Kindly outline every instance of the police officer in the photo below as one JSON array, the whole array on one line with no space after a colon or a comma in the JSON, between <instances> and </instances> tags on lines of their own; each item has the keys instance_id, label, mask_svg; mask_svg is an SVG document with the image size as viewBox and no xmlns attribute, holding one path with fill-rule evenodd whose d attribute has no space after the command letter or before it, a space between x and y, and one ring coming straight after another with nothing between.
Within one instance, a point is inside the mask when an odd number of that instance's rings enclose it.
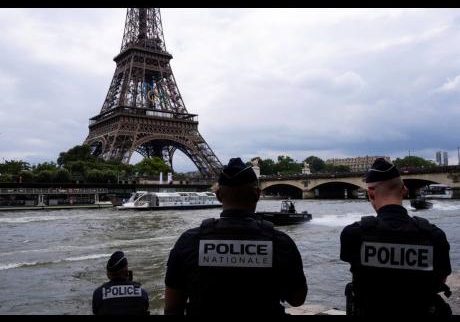
<instances>
[{"instance_id":1,"label":"police officer","mask_svg":"<svg viewBox=\"0 0 460 322\"><path fill-rule=\"evenodd\" d=\"M182 234L170 252L165 279L165 314L194 315L215 315L224 316L245 314L279 316L284 314L284 308L279 301L284 301L296 307L304 303L308 291L300 254L293 240L287 235L273 228L270 222L255 219L254 212L261 192L258 186L258 180L251 166L246 166L240 158L232 158L219 176L216 196L224 207L219 219L210 218L203 221L200 227L191 229Z\"/></svg>"},{"instance_id":2,"label":"police officer","mask_svg":"<svg viewBox=\"0 0 460 322\"><path fill-rule=\"evenodd\" d=\"M347 301L347 314L364 316L375 315L424 315L445 316L451 313L450 308L437 293L446 288L446 278L451 272L449 253L449 244L443 231L423 218L409 216L402 204L403 197L408 193L396 166L382 158L378 158L366 174L369 199L378 216L368 216L342 229L340 260L350 263L353 282L346 287Z\"/></svg>"},{"instance_id":3,"label":"police officer","mask_svg":"<svg viewBox=\"0 0 460 322\"><path fill-rule=\"evenodd\" d=\"M120 314L141 315L148 314L149 301L147 292L141 287L139 283L132 281L132 272L128 270L128 262L122 251L116 251L111 256L107 263L107 275L110 281L97 288L93 293L92 310L95 315L115 315Z\"/></svg>"}]
</instances>

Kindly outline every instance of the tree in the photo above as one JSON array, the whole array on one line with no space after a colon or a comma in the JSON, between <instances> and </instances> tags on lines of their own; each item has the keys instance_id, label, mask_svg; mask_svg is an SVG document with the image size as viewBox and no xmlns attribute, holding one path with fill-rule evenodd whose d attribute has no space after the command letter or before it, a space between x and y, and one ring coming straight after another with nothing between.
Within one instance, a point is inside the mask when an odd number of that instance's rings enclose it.
<instances>
[{"instance_id":1,"label":"tree","mask_svg":"<svg viewBox=\"0 0 460 322\"><path fill-rule=\"evenodd\" d=\"M86 181L89 183L103 183L104 181L104 179L102 171L95 169L91 169L90 171L89 169L86 175Z\"/></svg>"},{"instance_id":2,"label":"tree","mask_svg":"<svg viewBox=\"0 0 460 322\"><path fill-rule=\"evenodd\" d=\"M285 155L281 155L277 157L277 162L274 167L276 173L278 173L286 175L293 174L297 174L301 173L302 165L302 164L296 162L289 156Z\"/></svg>"},{"instance_id":3,"label":"tree","mask_svg":"<svg viewBox=\"0 0 460 322\"><path fill-rule=\"evenodd\" d=\"M157 157L154 157L150 158L145 158L134 166L135 170L140 174L138 175L151 176L158 176L161 172L166 173L170 171L170 169L161 158Z\"/></svg>"},{"instance_id":4,"label":"tree","mask_svg":"<svg viewBox=\"0 0 460 322\"><path fill-rule=\"evenodd\" d=\"M57 160L57 164L61 167L61 166L65 166L68 162L73 161L89 161L94 162L97 158L91 154L91 147L88 145L77 145L70 149L66 152L61 152Z\"/></svg>"},{"instance_id":5,"label":"tree","mask_svg":"<svg viewBox=\"0 0 460 322\"><path fill-rule=\"evenodd\" d=\"M398 158L392 162L398 168L414 167L415 168L429 168L434 167L437 165L433 162L425 159L421 157L415 156L407 156L403 158L402 159Z\"/></svg>"},{"instance_id":6,"label":"tree","mask_svg":"<svg viewBox=\"0 0 460 322\"><path fill-rule=\"evenodd\" d=\"M36 180L34 173L31 171L24 170L20 172L19 175L21 177L21 181L24 183L28 183L33 182Z\"/></svg>"},{"instance_id":7,"label":"tree","mask_svg":"<svg viewBox=\"0 0 460 322\"><path fill-rule=\"evenodd\" d=\"M325 163L324 172L331 173L346 173L351 172L350 168L349 166L341 165L326 164Z\"/></svg>"},{"instance_id":8,"label":"tree","mask_svg":"<svg viewBox=\"0 0 460 322\"><path fill-rule=\"evenodd\" d=\"M0 163L0 174L6 174L17 175L22 171L26 171L30 169L30 163L19 160L18 161L14 160L10 160L10 161L6 160L4 163Z\"/></svg>"},{"instance_id":9,"label":"tree","mask_svg":"<svg viewBox=\"0 0 460 322\"><path fill-rule=\"evenodd\" d=\"M68 170L63 168L64 169L59 169L56 171L55 172L53 176L53 181L59 183L66 183L71 181L71 176Z\"/></svg>"},{"instance_id":10,"label":"tree","mask_svg":"<svg viewBox=\"0 0 460 322\"><path fill-rule=\"evenodd\" d=\"M263 175L271 175L275 174L275 170L274 165L275 167L275 162L271 159L260 159L259 164L260 170L260 174Z\"/></svg>"},{"instance_id":11,"label":"tree","mask_svg":"<svg viewBox=\"0 0 460 322\"><path fill-rule=\"evenodd\" d=\"M304 160L304 162L306 162L309 164L311 172L314 173L320 172L325 169L325 163L321 158L311 155Z\"/></svg>"},{"instance_id":12,"label":"tree","mask_svg":"<svg viewBox=\"0 0 460 322\"><path fill-rule=\"evenodd\" d=\"M51 183L53 180L53 176L54 178L53 172L49 170L43 170L39 172L36 177L38 182L45 183Z\"/></svg>"},{"instance_id":13,"label":"tree","mask_svg":"<svg viewBox=\"0 0 460 322\"><path fill-rule=\"evenodd\" d=\"M35 174L39 173L39 172L44 170L55 171L57 170L57 164L53 162L44 162L36 165L32 166L32 169Z\"/></svg>"}]
</instances>

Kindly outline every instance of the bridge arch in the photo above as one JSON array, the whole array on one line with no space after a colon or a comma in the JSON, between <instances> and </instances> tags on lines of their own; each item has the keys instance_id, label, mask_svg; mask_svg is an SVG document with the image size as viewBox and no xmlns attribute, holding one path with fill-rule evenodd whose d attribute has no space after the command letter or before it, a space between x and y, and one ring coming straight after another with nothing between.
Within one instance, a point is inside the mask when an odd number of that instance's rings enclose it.
<instances>
[{"instance_id":1,"label":"bridge arch","mask_svg":"<svg viewBox=\"0 0 460 322\"><path fill-rule=\"evenodd\" d=\"M303 195L303 190L293 185L287 184L274 184L262 190L263 195L268 196L273 196L286 198L297 199L302 199Z\"/></svg>"},{"instance_id":2,"label":"bridge arch","mask_svg":"<svg viewBox=\"0 0 460 322\"><path fill-rule=\"evenodd\" d=\"M342 184L346 184L362 189L367 189L367 185L363 181L361 177L358 178L352 177L348 178L339 178L335 179L327 178L314 179L310 180L308 185L307 188L310 192L319 186L327 183Z\"/></svg>"},{"instance_id":3,"label":"bridge arch","mask_svg":"<svg viewBox=\"0 0 460 322\"><path fill-rule=\"evenodd\" d=\"M310 194L313 194L315 198L329 199L358 198L358 191L363 189L363 185L357 185L356 183L339 180L331 181L320 183L316 185L309 189Z\"/></svg>"}]
</instances>

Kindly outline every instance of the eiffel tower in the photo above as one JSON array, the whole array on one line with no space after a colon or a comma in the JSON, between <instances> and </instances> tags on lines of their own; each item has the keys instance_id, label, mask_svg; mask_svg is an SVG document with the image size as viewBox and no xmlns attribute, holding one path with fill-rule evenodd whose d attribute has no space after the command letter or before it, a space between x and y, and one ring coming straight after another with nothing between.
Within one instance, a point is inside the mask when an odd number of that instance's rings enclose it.
<instances>
[{"instance_id":1,"label":"eiffel tower","mask_svg":"<svg viewBox=\"0 0 460 322\"><path fill-rule=\"evenodd\" d=\"M160 12L159 8L128 8L120 53L114 58L116 69L106 97L99 114L91 118L89 124L89 134L83 143L91 146L93 155L99 156L106 160L116 160L127 164L135 150L146 158L156 156L162 158L172 169L174 152L178 149L191 159L203 177L215 177L223 166L199 132L197 115L188 113L180 93L170 66L171 54L166 51Z\"/></svg>"}]
</instances>

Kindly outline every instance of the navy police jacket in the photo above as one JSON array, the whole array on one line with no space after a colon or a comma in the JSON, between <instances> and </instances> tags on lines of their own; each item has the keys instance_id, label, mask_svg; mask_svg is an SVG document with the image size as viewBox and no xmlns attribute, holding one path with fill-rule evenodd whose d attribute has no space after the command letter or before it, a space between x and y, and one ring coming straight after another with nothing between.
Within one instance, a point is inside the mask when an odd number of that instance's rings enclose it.
<instances>
[{"instance_id":1,"label":"navy police jacket","mask_svg":"<svg viewBox=\"0 0 460 322\"><path fill-rule=\"evenodd\" d=\"M147 292L138 283L123 279L114 279L98 287L93 294L92 306L93 314L98 315L141 315L148 314L149 301Z\"/></svg>"},{"instance_id":2,"label":"navy police jacket","mask_svg":"<svg viewBox=\"0 0 460 322\"><path fill-rule=\"evenodd\" d=\"M200 227L189 230L182 234L171 251L168 261L165 282L167 287L184 291L188 298L186 309L187 315L236 315L240 314L275 315L284 315L284 308L280 303L286 295L306 285L301 256L295 244L289 236L284 233L274 229L270 222L253 219L252 213L236 210L223 210L220 219L209 219L204 221Z\"/></svg>"},{"instance_id":3,"label":"navy police jacket","mask_svg":"<svg viewBox=\"0 0 460 322\"><path fill-rule=\"evenodd\" d=\"M423 218L409 216L406 209L399 205L387 205L377 210L377 217L369 216L344 228L341 235L341 244L340 259L351 264L350 270L353 276L353 288L358 314L364 315L387 314L427 314L435 295L440 291L442 282L451 272L449 253L449 244L443 231Z\"/></svg>"}]
</instances>

